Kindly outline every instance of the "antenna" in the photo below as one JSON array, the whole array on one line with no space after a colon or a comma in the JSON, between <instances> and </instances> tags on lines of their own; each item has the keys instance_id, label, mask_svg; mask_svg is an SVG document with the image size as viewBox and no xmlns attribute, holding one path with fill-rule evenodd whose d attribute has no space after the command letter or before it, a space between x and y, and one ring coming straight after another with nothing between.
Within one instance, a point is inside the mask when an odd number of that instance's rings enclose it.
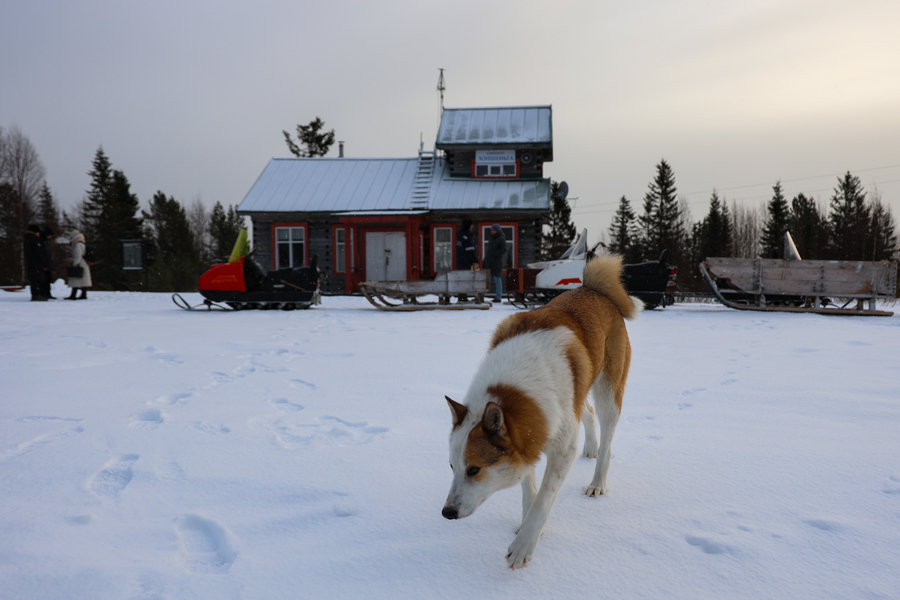
<instances>
[{"instance_id":1,"label":"antenna","mask_svg":"<svg viewBox=\"0 0 900 600\"><path fill-rule=\"evenodd\" d=\"M440 92L440 103L441 109L443 112L444 104L444 93L445 89L444 74L443 75L444 69L439 67L439 78L436 90Z\"/></svg>"}]
</instances>

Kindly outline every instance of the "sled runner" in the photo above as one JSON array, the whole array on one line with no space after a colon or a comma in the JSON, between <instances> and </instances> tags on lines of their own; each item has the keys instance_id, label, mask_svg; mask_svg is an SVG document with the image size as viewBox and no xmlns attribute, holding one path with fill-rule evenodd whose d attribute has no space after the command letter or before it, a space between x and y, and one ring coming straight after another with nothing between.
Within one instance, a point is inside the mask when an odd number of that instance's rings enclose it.
<instances>
[{"instance_id":1,"label":"sled runner","mask_svg":"<svg viewBox=\"0 0 900 600\"><path fill-rule=\"evenodd\" d=\"M392 311L445 310L478 309L489 309L492 305L484 301L485 296L489 291L489 271L460 270L439 273L434 280L406 281L368 281L360 284L360 290L369 302L381 310ZM437 301L424 300L428 296L438 296ZM467 300L458 300L459 296L471 298ZM455 298L457 302L450 302Z\"/></svg>"},{"instance_id":2,"label":"sled runner","mask_svg":"<svg viewBox=\"0 0 900 600\"><path fill-rule=\"evenodd\" d=\"M897 261L868 262L864 261L824 261L781 259L708 258L698 266L702 276L713 295L725 306L740 310L799 312L834 315L891 316L893 312L876 309L876 299L894 298L897 287Z\"/></svg>"}]
</instances>

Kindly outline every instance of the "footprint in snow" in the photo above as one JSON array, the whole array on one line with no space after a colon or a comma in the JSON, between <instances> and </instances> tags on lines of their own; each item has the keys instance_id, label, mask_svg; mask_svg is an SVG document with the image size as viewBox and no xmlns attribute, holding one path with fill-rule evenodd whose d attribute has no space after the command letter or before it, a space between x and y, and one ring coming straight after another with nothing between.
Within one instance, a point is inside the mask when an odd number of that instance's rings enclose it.
<instances>
[{"instance_id":1,"label":"footprint in snow","mask_svg":"<svg viewBox=\"0 0 900 600\"><path fill-rule=\"evenodd\" d=\"M135 454L129 454L116 457L112 459L105 464L103 469L94 476L89 485L90 490L97 495L101 497L116 497L130 482L133 476L131 466L139 459L139 455Z\"/></svg>"},{"instance_id":2,"label":"footprint in snow","mask_svg":"<svg viewBox=\"0 0 900 600\"><path fill-rule=\"evenodd\" d=\"M327 416L318 419L319 423L311 424L304 423L298 424L292 424L285 421L286 417L278 420L273 426L277 442L285 449L289 450L312 445L357 445L367 443L377 436L389 432L388 428L369 426L366 421L352 422L336 417Z\"/></svg>"},{"instance_id":3,"label":"footprint in snow","mask_svg":"<svg viewBox=\"0 0 900 600\"><path fill-rule=\"evenodd\" d=\"M189 424L195 429L204 433L211 434L229 433L231 429L217 422L206 422L196 421Z\"/></svg>"},{"instance_id":4,"label":"footprint in snow","mask_svg":"<svg viewBox=\"0 0 900 600\"><path fill-rule=\"evenodd\" d=\"M152 430L164 422L166 415L160 409L152 408L147 408L139 411L133 414L129 426L136 429Z\"/></svg>"},{"instance_id":5,"label":"footprint in snow","mask_svg":"<svg viewBox=\"0 0 900 600\"><path fill-rule=\"evenodd\" d=\"M195 514L187 514L176 518L175 526L181 547L181 553L191 573L210 574L225 574L238 556L238 540L231 532L215 521L207 519Z\"/></svg>"},{"instance_id":6,"label":"footprint in snow","mask_svg":"<svg viewBox=\"0 0 900 600\"><path fill-rule=\"evenodd\" d=\"M706 391L706 389L704 388L692 388L694 389L686 390L682 391L681 394L683 396L689 396L702 392Z\"/></svg>"},{"instance_id":7,"label":"footprint in snow","mask_svg":"<svg viewBox=\"0 0 900 600\"><path fill-rule=\"evenodd\" d=\"M192 397L192 393L178 393L174 394L171 394L160 396L152 400L146 402L146 406L171 406L177 404L186 404L188 398Z\"/></svg>"},{"instance_id":8,"label":"footprint in snow","mask_svg":"<svg viewBox=\"0 0 900 600\"><path fill-rule=\"evenodd\" d=\"M734 553L735 549L727 545L706 538L694 536L690 536L686 538L687 543L698 548L703 552L707 554L713 554Z\"/></svg>"},{"instance_id":9,"label":"footprint in snow","mask_svg":"<svg viewBox=\"0 0 900 600\"><path fill-rule=\"evenodd\" d=\"M307 389L314 390L318 388L315 384L299 379L291 379L290 382L292 386Z\"/></svg>"}]
</instances>

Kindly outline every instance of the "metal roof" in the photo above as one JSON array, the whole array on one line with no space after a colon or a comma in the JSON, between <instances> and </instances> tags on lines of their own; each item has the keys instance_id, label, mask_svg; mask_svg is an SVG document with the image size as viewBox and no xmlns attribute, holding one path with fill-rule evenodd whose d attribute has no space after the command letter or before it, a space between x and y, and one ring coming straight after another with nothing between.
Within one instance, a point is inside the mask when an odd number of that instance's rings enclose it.
<instances>
[{"instance_id":1,"label":"metal roof","mask_svg":"<svg viewBox=\"0 0 900 600\"><path fill-rule=\"evenodd\" d=\"M461 146L490 146L542 144L552 144L552 106L526 106L520 107L471 108L461 109L443 109L436 144L438 148L449 148Z\"/></svg>"},{"instance_id":2,"label":"metal roof","mask_svg":"<svg viewBox=\"0 0 900 600\"><path fill-rule=\"evenodd\" d=\"M272 158L237 208L240 213L342 212L375 211L407 211L424 207L419 204L411 205L412 194L419 163L418 158L389 159L317 158ZM446 175L445 162L441 156L434 167L427 210L482 210L549 211L550 183L548 179L495 180L452 178Z\"/></svg>"}]
</instances>

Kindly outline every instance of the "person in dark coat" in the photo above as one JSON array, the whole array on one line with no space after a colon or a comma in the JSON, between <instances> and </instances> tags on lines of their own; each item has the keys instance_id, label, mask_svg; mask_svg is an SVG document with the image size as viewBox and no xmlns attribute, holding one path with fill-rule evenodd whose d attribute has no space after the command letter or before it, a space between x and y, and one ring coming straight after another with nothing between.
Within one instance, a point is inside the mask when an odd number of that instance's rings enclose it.
<instances>
[{"instance_id":1,"label":"person in dark coat","mask_svg":"<svg viewBox=\"0 0 900 600\"><path fill-rule=\"evenodd\" d=\"M473 223L469 218L463 220L462 225L457 235L456 246L456 266L457 270L465 270L477 268L477 258L475 237L472 231Z\"/></svg>"},{"instance_id":2,"label":"person in dark coat","mask_svg":"<svg viewBox=\"0 0 900 600\"><path fill-rule=\"evenodd\" d=\"M43 283L47 276L46 271L45 255L42 249L40 236L41 232L40 227L36 225L29 225L25 234L23 241L23 248L27 280L28 278L32 301L46 301L47 297L43 295L42 291Z\"/></svg>"},{"instance_id":3,"label":"person in dark coat","mask_svg":"<svg viewBox=\"0 0 900 600\"><path fill-rule=\"evenodd\" d=\"M485 268L490 269L495 288L495 293L494 302L498 303L502 301L502 272L504 264L504 257L507 250L506 240L498 223L491 226L491 236L487 246L485 258Z\"/></svg>"},{"instance_id":4,"label":"person in dark coat","mask_svg":"<svg viewBox=\"0 0 900 600\"><path fill-rule=\"evenodd\" d=\"M49 299L56 299L52 295L51 290L51 286L53 278L53 274L56 267L54 257L54 247L55 233L50 227L44 227L41 231L41 248L43 252L46 269L45 278L42 285L42 295Z\"/></svg>"},{"instance_id":5,"label":"person in dark coat","mask_svg":"<svg viewBox=\"0 0 900 600\"><path fill-rule=\"evenodd\" d=\"M478 270L478 265L475 236L472 230L473 226L472 220L467 218L462 221L462 225L457 234L456 245L456 270ZM467 294L460 294L457 299L461 302L469 301Z\"/></svg>"}]
</instances>

